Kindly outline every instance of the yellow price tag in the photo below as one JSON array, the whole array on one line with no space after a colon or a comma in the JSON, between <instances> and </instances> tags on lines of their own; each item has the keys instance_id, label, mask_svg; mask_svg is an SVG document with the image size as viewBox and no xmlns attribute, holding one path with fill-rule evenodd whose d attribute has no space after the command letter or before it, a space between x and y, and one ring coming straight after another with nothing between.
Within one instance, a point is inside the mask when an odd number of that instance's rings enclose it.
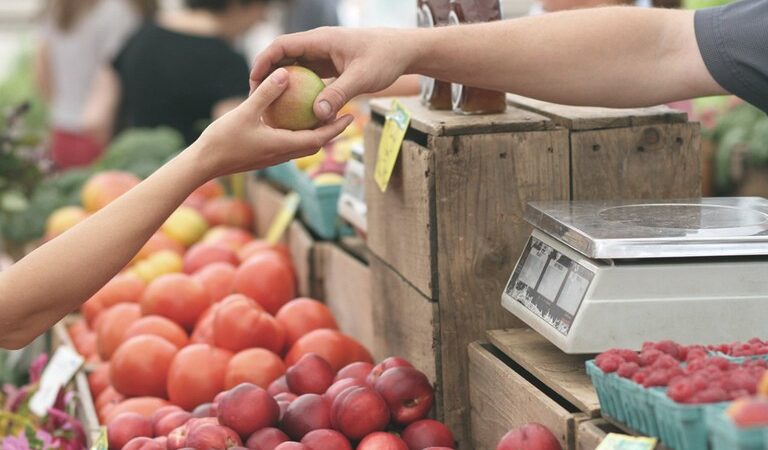
<instances>
[{"instance_id":1,"label":"yellow price tag","mask_svg":"<svg viewBox=\"0 0 768 450\"><path fill-rule=\"evenodd\" d=\"M230 183L232 191L234 197L241 200L245 199L246 195L246 189L247 173L238 173L230 175Z\"/></svg>"},{"instance_id":2,"label":"yellow price tag","mask_svg":"<svg viewBox=\"0 0 768 450\"><path fill-rule=\"evenodd\" d=\"M101 426L98 431L98 434L91 447L91 450L108 450L109 446L108 444L107 429L105 426Z\"/></svg>"},{"instance_id":3,"label":"yellow price tag","mask_svg":"<svg viewBox=\"0 0 768 450\"><path fill-rule=\"evenodd\" d=\"M597 450L653 450L656 446L658 442L656 438L631 436L615 433L609 433L596 449Z\"/></svg>"},{"instance_id":4,"label":"yellow price tag","mask_svg":"<svg viewBox=\"0 0 768 450\"><path fill-rule=\"evenodd\" d=\"M411 117L411 113L397 100L393 100L392 109L386 114L386 119L378 149L377 160L374 173L374 178L378 186L382 192L386 191L390 179L400 151L402 143L409 125Z\"/></svg>"},{"instance_id":5,"label":"yellow price tag","mask_svg":"<svg viewBox=\"0 0 768 450\"><path fill-rule=\"evenodd\" d=\"M284 234L295 215L299 205L300 197L297 192L290 192L285 198L281 208L270 226L266 236L266 241L272 244L278 243Z\"/></svg>"}]
</instances>

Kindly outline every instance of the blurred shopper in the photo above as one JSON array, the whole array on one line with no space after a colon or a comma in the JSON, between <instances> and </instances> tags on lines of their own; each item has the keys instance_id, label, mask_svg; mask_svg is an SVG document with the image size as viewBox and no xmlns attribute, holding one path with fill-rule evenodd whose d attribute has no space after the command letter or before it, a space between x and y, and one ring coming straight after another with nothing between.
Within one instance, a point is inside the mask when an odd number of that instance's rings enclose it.
<instances>
[{"instance_id":1,"label":"blurred shopper","mask_svg":"<svg viewBox=\"0 0 768 450\"><path fill-rule=\"evenodd\" d=\"M41 93L49 103L52 130L51 147L52 157L57 167L64 168L87 164L99 156L104 144L87 132L83 117L85 105L95 76L100 66L113 57L140 22L139 14L127 0L49 0L44 8L41 36L36 59L36 77Z\"/></svg>"},{"instance_id":2,"label":"blurred shopper","mask_svg":"<svg viewBox=\"0 0 768 450\"><path fill-rule=\"evenodd\" d=\"M682 0L539 0L531 8L529 15L538 15L543 13L588 8L607 6L628 6L647 7L670 8L680 8L682 5Z\"/></svg>"},{"instance_id":3,"label":"blurred shopper","mask_svg":"<svg viewBox=\"0 0 768 450\"><path fill-rule=\"evenodd\" d=\"M305 31L324 26L335 26L339 25L339 18L338 14L339 0L293 0L288 2L284 22L284 29L286 33L292 33Z\"/></svg>"},{"instance_id":4,"label":"blurred shopper","mask_svg":"<svg viewBox=\"0 0 768 450\"><path fill-rule=\"evenodd\" d=\"M255 24L263 19L267 0L185 0L186 8L159 15L157 20L146 22L118 54L111 66L102 69L88 108L88 122L104 134L110 134L113 121L115 134L127 128L169 126L181 132L188 144L194 141L207 123L237 106L248 94L248 66L244 56L233 48L235 41Z\"/></svg>"}]
</instances>

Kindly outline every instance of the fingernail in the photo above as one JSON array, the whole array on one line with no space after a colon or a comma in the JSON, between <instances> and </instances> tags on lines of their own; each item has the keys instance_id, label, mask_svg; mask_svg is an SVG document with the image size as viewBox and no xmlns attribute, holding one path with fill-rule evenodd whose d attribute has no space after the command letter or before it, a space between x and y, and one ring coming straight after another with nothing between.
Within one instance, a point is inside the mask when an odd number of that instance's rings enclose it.
<instances>
[{"instance_id":1,"label":"fingernail","mask_svg":"<svg viewBox=\"0 0 768 450\"><path fill-rule=\"evenodd\" d=\"M273 82L278 85L282 85L286 83L288 79L288 75L286 70L282 68L278 68L278 69L274 71L271 77L270 77Z\"/></svg>"},{"instance_id":2,"label":"fingernail","mask_svg":"<svg viewBox=\"0 0 768 450\"><path fill-rule=\"evenodd\" d=\"M321 100L318 105L318 109L321 115L320 119L324 119L328 117L331 113L331 106L329 102L325 100Z\"/></svg>"}]
</instances>

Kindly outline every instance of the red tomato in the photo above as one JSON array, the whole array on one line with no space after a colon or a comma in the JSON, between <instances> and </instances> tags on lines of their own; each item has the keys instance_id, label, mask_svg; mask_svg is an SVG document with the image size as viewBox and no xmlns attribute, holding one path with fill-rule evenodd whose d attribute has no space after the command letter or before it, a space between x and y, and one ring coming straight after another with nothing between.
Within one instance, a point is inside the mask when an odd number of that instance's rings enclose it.
<instances>
[{"instance_id":1,"label":"red tomato","mask_svg":"<svg viewBox=\"0 0 768 450\"><path fill-rule=\"evenodd\" d=\"M125 412L133 412L141 415L147 418L151 418L155 411L162 407L171 405L166 400L153 397L135 397L123 401L113 407L105 417L104 423L108 425L116 417Z\"/></svg>"},{"instance_id":2,"label":"red tomato","mask_svg":"<svg viewBox=\"0 0 768 450\"><path fill-rule=\"evenodd\" d=\"M167 340L178 348L181 348L187 345L189 340L188 336L184 329L174 322L164 317L155 315L149 315L141 318L132 324L125 332L124 337L124 341L136 336L143 335L153 335L161 337Z\"/></svg>"},{"instance_id":3,"label":"red tomato","mask_svg":"<svg viewBox=\"0 0 768 450\"><path fill-rule=\"evenodd\" d=\"M88 382L91 394L94 399L98 398L101 393L110 386L110 380L109 376L110 368L110 363L99 363L88 376Z\"/></svg>"},{"instance_id":4,"label":"red tomato","mask_svg":"<svg viewBox=\"0 0 768 450\"><path fill-rule=\"evenodd\" d=\"M288 248L286 245L280 243L276 244L272 244L266 241L267 240L256 239L243 246L238 252L238 256L241 262L244 262L253 256L264 251L272 250L284 257L286 262L290 265L292 265L292 258Z\"/></svg>"},{"instance_id":5,"label":"red tomato","mask_svg":"<svg viewBox=\"0 0 768 450\"><path fill-rule=\"evenodd\" d=\"M102 313L98 322L97 330L97 347L99 355L103 361L108 361L118 346L122 343L124 334L128 327L141 317L141 309L139 305L135 303L119 303Z\"/></svg>"},{"instance_id":6,"label":"red tomato","mask_svg":"<svg viewBox=\"0 0 768 450\"><path fill-rule=\"evenodd\" d=\"M221 302L214 315L213 328L214 342L216 346L235 352L255 347L267 349L275 353L282 353L285 343L285 336L281 325L255 302L246 296L239 294L233 294Z\"/></svg>"},{"instance_id":7,"label":"red tomato","mask_svg":"<svg viewBox=\"0 0 768 450\"><path fill-rule=\"evenodd\" d=\"M307 298L299 298L291 301L286 304L280 309L275 317L278 322L282 325L286 332L287 345L289 348L302 336L314 330L326 328L331 329L339 329L331 311L322 302Z\"/></svg>"},{"instance_id":8,"label":"red tomato","mask_svg":"<svg viewBox=\"0 0 768 450\"><path fill-rule=\"evenodd\" d=\"M286 357L285 361L288 366L293 366L304 354L315 353L329 362L336 372L348 364L359 361L372 363L373 359L368 351L356 340L336 330L326 329L319 329L302 336L292 347Z\"/></svg>"},{"instance_id":9,"label":"red tomato","mask_svg":"<svg viewBox=\"0 0 768 450\"><path fill-rule=\"evenodd\" d=\"M267 389L271 383L285 373L286 367L282 359L276 354L268 350L260 348L252 348L240 352L234 355L229 362L226 373L225 382L225 388L230 389L242 383L253 383L265 389Z\"/></svg>"},{"instance_id":10,"label":"red tomato","mask_svg":"<svg viewBox=\"0 0 768 450\"><path fill-rule=\"evenodd\" d=\"M136 303L139 301L145 288L145 284L143 280L136 275L129 273L121 273L112 278L106 285L93 295L91 299L97 299L106 309L119 303L131 302Z\"/></svg>"},{"instance_id":11,"label":"red tomato","mask_svg":"<svg viewBox=\"0 0 768 450\"><path fill-rule=\"evenodd\" d=\"M295 277L292 269L278 253L270 251L255 254L239 267L236 274L234 283L235 291L243 294L253 299L271 314L275 314L283 305L295 297Z\"/></svg>"},{"instance_id":12,"label":"red tomato","mask_svg":"<svg viewBox=\"0 0 768 450\"><path fill-rule=\"evenodd\" d=\"M171 402L189 411L201 404L211 402L217 394L224 390L225 375L228 363L233 356L231 352L204 344L194 344L180 350L173 359L169 370L167 388Z\"/></svg>"},{"instance_id":13,"label":"red tomato","mask_svg":"<svg viewBox=\"0 0 768 450\"><path fill-rule=\"evenodd\" d=\"M237 255L234 251L227 247L220 245L210 244L202 242L194 245L188 250L183 259L183 271L188 274L192 274L211 264L220 262L235 265L239 263Z\"/></svg>"},{"instance_id":14,"label":"red tomato","mask_svg":"<svg viewBox=\"0 0 768 450\"><path fill-rule=\"evenodd\" d=\"M178 273L162 275L156 279L147 287L141 300L141 311L146 315L158 315L163 316L175 322L187 330L191 330L200 316L210 305L210 299L202 283L189 275Z\"/></svg>"},{"instance_id":15,"label":"red tomato","mask_svg":"<svg viewBox=\"0 0 768 450\"><path fill-rule=\"evenodd\" d=\"M167 394L166 388L169 368L174 357L178 350L176 346L162 337L151 335L139 335L126 340L115 352L110 363L110 378L113 386L120 393L128 397L148 396L166 398Z\"/></svg>"},{"instance_id":16,"label":"red tomato","mask_svg":"<svg viewBox=\"0 0 768 450\"><path fill-rule=\"evenodd\" d=\"M236 271L236 267L231 264L218 262L206 266L196 272L193 276L203 284L212 302L218 302L227 296L233 293L234 289L234 279Z\"/></svg>"}]
</instances>

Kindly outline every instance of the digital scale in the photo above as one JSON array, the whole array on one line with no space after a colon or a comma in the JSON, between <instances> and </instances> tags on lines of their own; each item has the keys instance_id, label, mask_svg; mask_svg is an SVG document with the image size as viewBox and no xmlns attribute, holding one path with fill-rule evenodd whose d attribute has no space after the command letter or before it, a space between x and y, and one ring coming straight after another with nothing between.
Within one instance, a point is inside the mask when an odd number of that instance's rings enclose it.
<instances>
[{"instance_id":1,"label":"digital scale","mask_svg":"<svg viewBox=\"0 0 768 450\"><path fill-rule=\"evenodd\" d=\"M524 218L535 227L502 294L502 305L568 354L597 353L615 347L639 350L644 342L670 339L683 344L717 344L768 336L768 200L755 197L705 198L692 200L569 202L533 202L528 205Z\"/></svg>"}]
</instances>

